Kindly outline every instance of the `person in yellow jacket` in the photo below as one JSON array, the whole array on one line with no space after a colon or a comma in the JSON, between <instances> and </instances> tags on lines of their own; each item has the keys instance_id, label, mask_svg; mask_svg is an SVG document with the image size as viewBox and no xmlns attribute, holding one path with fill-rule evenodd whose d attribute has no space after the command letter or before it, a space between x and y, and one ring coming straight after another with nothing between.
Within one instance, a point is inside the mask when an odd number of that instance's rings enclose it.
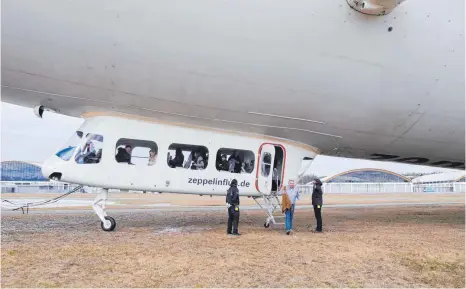
<instances>
[{"instance_id":1,"label":"person in yellow jacket","mask_svg":"<svg viewBox=\"0 0 466 289\"><path fill-rule=\"evenodd\" d=\"M282 211L285 215L285 226L286 234L288 235L291 233L292 229L292 225L294 213L295 206L296 202L299 198L299 194L296 188L295 187L294 180L289 180L288 185L283 187L282 202Z\"/></svg>"}]
</instances>

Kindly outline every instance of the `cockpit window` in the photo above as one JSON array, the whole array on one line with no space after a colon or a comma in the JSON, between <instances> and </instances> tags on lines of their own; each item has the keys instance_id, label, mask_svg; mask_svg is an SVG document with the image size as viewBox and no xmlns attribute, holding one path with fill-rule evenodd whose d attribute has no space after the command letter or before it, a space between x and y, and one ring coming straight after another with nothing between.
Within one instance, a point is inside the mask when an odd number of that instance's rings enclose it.
<instances>
[{"instance_id":1,"label":"cockpit window","mask_svg":"<svg viewBox=\"0 0 466 289\"><path fill-rule=\"evenodd\" d=\"M64 147L57 152L56 155L57 156L66 161L70 160L76 148L80 143L83 135L83 132L79 131L76 131L73 135L67 142Z\"/></svg>"},{"instance_id":2,"label":"cockpit window","mask_svg":"<svg viewBox=\"0 0 466 289\"><path fill-rule=\"evenodd\" d=\"M103 136L98 134L88 133L86 136L85 140L79 148L77 153L75 159L78 164L88 164L99 163L101 159L102 155L103 141Z\"/></svg>"}]
</instances>

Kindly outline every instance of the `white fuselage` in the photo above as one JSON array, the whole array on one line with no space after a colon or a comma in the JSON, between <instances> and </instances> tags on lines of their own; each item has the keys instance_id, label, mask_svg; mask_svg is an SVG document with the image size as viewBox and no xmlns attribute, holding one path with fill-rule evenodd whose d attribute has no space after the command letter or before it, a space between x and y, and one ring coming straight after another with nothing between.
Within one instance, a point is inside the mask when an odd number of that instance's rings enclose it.
<instances>
[{"instance_id":1,"label":"white fuselage","mask_svg":"<svg viewBox=\"0 0 466 289\"><path fill-rule=\"evenodd\" d=\"M83 138L79 141L70 159L64 160L55 155L48 159L43 165L43 172L46 177L60 172L62 181L70 182L105 188L129 190L137 190L193 194L218 195L225 195L232 179L237 179L240 194L247 196L258 196L270 194L272 181L273 167L267 168L267 177L263 173L261 152L266 144L273 144L283 149L284 153L279 162L280 166L276 177L280 179L278 189L289 180L297 177L304 158L313 159L316 155L317 150L309 146L293 142L248 134L206 129L197 127L183 127L160 123L121 117L107 116L95 116L86 120L78 130L82 132ZM173 144L203 146L208 149L208 161L204 169L198 170L181 167L172 168L168 164L170 151L169 147ZM250 151L253 155L247 155L248 161L254 161L254 166L247 172L235 173L216 169L216 153L223 148ZM133 158L137 155L136 148L138 141L142 141L146 144L151 141L156 144L157 155L155 164L148 165L148 148L145 153L137 156L143 160L134 165L117 162L116 156L119 143L123 146L130 142L133 146ZM101 156L98 163L84 163L79 161L79 152L83 150L87 141L85 136L89 134L99 135L99 142L94 143L95 150L102 149ZM274 153L272 153L270 162L274 163ZM246 161L244 155L241 160Z\"/></svg>"}]
</instances>

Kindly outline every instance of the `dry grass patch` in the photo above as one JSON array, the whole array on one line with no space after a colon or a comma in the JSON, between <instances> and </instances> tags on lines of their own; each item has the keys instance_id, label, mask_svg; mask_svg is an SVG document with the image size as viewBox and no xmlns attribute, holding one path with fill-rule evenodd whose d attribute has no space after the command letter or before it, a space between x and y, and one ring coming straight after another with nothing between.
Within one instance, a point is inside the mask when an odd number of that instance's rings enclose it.
<instances>
[{"instance_id":1,"label":"dry grass patch","mask_svg":"<svg viewBox=\"0 0 466 289\"><path fill-rule=\"evenodd\" d=\"M401 260L401 264L416 272L424 283L431 285L433 287L442 287L449 283L451 287L460 288L464 288L465 264L458 256L452 257L434 256L415 254L411 253L409 254L404 254L397 256Z\"/></svg>"},{"instance_id":2,"label":"dry grass patch","mask_svg":"<svg viewBox=\"0 0 466 289\"><path fill-rule=\"evenodd\" d=\"M254 211L242 212L240 226L243 236L233 237L225 235L226 213L212 212L160 212L152 214L116 214L117 231L110 233L102 232L94 215L46 216L8 217L2 219L2 287L370 287L464 287L464 206L453 207L352 209L324 209L324 235L309 232L315 223L310 210L297 210L295 222L296 234L285 236L282 227L265 230L262 226L264 215Z\"/></svg>"}]
</instances>

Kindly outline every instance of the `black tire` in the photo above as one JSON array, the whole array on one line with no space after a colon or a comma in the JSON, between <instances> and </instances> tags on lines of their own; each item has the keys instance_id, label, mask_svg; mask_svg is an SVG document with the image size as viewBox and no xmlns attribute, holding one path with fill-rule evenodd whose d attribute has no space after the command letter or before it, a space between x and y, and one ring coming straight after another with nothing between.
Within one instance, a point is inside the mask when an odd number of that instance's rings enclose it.
<instances>
[{"instance_id":1,"label":"black tire","mask_svg":"<svg viewBox=\"0 0 466 289\"><path fill-rule=\"evenodd\" d=\"M110 227L107 228L104 226L104 222L101 222L101 228L105 231L112 231L114 230L116 226L116 222L112 217L106 216L105 219L110 221L111 223Z\"/></svg>"},{"instance_id":2,"label":"black tire","mask_svg":"<svg viewBox=\"0 0 466 289\"><path fill-rule=\"evenodd\" d=\"M264 225L265 228L269 228L270 224L270 223L265 222Z\"/></svg>"}]
</instances>

